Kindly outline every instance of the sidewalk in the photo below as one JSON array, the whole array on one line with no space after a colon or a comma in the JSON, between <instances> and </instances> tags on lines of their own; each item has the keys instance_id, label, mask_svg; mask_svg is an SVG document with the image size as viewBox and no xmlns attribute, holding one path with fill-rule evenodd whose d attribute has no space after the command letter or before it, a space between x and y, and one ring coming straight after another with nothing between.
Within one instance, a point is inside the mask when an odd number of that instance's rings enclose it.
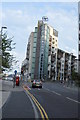
<instances>
[{"instance_id":1,"label":"sidewalk","mask_svg":"<svg viewBox=\"0 0 80 120\"><path fill-rule=\"evenodd\" d=\"M73 83L72 85L71 82L67 83L69 82L62 83L64 82L60 83L62 82L57 80L55 81L49 80L46 82L50 82L61 86L68 89L77 91L80 90L80 87L77 86Z\"/></svg>"},{"instance_id":2,"label":"sidewalk","mask_svg":"<svg viewBox=\"0 0 80 120\"><path fill-rule=\"evenodd\" d=\"M2 107L6 102L12 91L23 91L23 88L20 86L16 86L16 84L14 89L13 86L13 81L8 81L0 80L0 111Z\"/></svg>"},{"instance_id":3,"label":"sidewalk","mask_svg":"<svg viewBox=\"0 0 80 120\"><path fill-rule=\"evenodd\" d=\"M69 82L68 84L68 82L62 83L59 81L58 82L61 86L66 88L72 90L78 91L79 87L75 85L75 83L70 84L72 83Z\"/></svg>"}]
</instances>

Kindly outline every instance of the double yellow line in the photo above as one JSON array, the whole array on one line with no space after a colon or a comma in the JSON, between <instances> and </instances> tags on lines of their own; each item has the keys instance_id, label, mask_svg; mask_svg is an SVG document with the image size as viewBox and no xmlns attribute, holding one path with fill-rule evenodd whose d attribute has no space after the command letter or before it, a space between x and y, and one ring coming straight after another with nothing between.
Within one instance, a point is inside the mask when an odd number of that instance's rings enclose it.
<instances>
[{"instance_id":1,"label":"double yellow line","mask_svg":"<svg viewBox=\"0 0 80 120\"><path fill-rule=\"evenodd\" d=\"M37 100L27 89L27 87L26 89L23 85L23 87L27 92L28 94L32 99L36 105L41 115L41 117L43 120L47 119L45 120L49 120L48 117L48 116L44 109Z\"/></svg>"}]
</instances>

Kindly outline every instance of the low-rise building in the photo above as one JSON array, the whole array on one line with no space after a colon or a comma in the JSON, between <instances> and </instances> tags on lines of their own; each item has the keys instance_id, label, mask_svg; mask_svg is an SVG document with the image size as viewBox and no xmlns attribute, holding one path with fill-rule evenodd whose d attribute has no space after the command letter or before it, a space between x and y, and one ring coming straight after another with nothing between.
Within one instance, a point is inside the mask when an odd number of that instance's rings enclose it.
<instances>
[{"instance_id":1,"label":"low-rise building","mask_svg":"<svg viewBox=\"0 0 80 120\"><path fill-rule=\"evenodd\" d=\"M63 81L67 79L67 78L70 79L71 79L71 74L74 69L76 73L76 68L77 70L76 66L77 64L75 60L76 56L75 56L71 53L69 53L57 48L57 50L56 48L53 54L51 54L51 59L49 59L49 63L51 63L51 66L49 66L48 73L49 73L48 76L50 79L55 80L63 80Z\"/></svg>"}]
</instances>

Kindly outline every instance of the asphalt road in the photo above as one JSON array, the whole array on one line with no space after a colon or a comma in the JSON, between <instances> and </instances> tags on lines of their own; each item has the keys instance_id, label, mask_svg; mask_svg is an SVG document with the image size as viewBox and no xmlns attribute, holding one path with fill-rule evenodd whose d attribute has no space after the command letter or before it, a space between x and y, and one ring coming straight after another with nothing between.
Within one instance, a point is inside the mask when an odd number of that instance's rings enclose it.
<instances>
[{"instance_id":1,"label":"asphalt road","mask_svg":"<svg viewBox=\"0 0 80 120\"><path fill-rule=\"evenodd\" d=\"M22 120L23 120L23 118L29 119L30 118L42 118L57 119L55 118L60 119L60 118L64 120L66 118L75 118L73 119L79 118L79 108L80 102L78 98L79 94L79 90L77 88L73 88L65 87L61 84L59 83L44 82L46 83L43 83L43 88L41 89L37 88L33 88L31 87L31 83L24 83L23 86L23 90L19 85L18 89L20 90L16 91L18 90L11 91L11 93L7 101L2 108L2 117L5 118L22 118ZM14 89L16 89L15 87Z\"/></svg>"}]
</instances>

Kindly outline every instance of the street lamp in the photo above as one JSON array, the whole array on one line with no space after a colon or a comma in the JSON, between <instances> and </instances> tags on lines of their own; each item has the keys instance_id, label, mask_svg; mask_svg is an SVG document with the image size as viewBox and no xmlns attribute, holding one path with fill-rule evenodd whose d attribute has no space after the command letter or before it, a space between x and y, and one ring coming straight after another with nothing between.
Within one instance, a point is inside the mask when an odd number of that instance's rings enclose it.
<instances>
[{"instance_id":1,"label":"street lamp","mask_svg":"<svg viewBox=\"0 0 80 120\"><path fill-rule=\"evenodd\" d=\"M7 27L5 26L3 27L1 27L1 37L2 35L2 31L3 29L7 29Z\"/></svg>"},{"instance_id":2,"label":"street lamp","mask_svg":"<svg viewBox=\"0 0 80 120\"><path fill-rule=\"evenodd\" d=\"M2 44L2 33L3 29L7 29L7 27L5 26L3 27L1 27L1 31L0 40L0 49L2 49L2 46L1 48Z\"/></svg>"},{"instance_id":3,"label":"street lamp","mask_svg":"<svg viewBox=\"0 0 80 120\"><path fill-rule=\"evenodd\" d=\"M0 39L2 42L2 33L3 29L7 29L7 27L5 26L3 27L1 27L1 32Z\"/></svg>"}]
</instances>

